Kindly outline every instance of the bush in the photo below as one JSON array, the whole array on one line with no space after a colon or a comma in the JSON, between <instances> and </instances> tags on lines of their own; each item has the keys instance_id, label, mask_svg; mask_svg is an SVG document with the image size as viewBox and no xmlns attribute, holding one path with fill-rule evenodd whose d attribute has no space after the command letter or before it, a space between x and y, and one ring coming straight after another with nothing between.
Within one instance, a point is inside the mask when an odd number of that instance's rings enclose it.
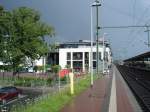
<instances>
[{"instance_id":1,"label":"bush","mask_svg":"<svg viewBox=\"0 0 150 112\"><path fill-rule=\"evenodd\" d=\"M65 76L61 78L60 81L67 81L67 76Z\"/></svg>"},{"instance_id":2,"label":"bush","mask_svg":"<svg viewBox=\"0 0 150 112\"><path fill-rule=\"evenodd\" d=\"M29 87L33 84L36 84L34 85L39 84L37 85L45 83L46 81L46 80L32 77L23 77L25 78L19 77L21 78L16 79L14 85L17 86L24 86Z\"/></svg>"},{"instance_id":3,"label":"bush","mask_svg":"<svg viewBox=\"0 0 150 112\"><path fill-rule=\"evenodd\" d=\"M52 85L53 79L54 78L48 78L47 80L47 84L50 85Z\"/></svg>"},{"instance_id":4,"label":"bush","mask_svg":"<svg viewBox=\"0 0 150 112\"><path fill-rule=\"evenodd\" d=\"M58 73L59 71L60 69L61 71L61 66L59 65L56 65L52 66L52 72L54 73Z\"/></svg>"}]
</instances>

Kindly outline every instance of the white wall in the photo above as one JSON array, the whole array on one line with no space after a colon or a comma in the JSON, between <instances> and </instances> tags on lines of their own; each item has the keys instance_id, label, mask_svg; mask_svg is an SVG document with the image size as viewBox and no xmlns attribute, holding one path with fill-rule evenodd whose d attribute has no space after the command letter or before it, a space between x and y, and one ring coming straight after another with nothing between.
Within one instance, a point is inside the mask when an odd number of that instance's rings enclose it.
<instances>
[{"instance_id":1,"label":"white wall","mask_svg":"<svg viewBox=\"0 0 150 112\"><path fill-rule=\"evenodd\" d=\"M81 47L79 48L60 48L59 51L59 64L62 68L66 68L65 67L67 63L67 52L73 53L74 52L89 52L89 65L90 63L90 56L91 48L89 47ZM99 47L99 52L102 52L103 51L102 47ZM93 52L96 52L96 47L93 47Z\"/></svg>"}]
</instances>

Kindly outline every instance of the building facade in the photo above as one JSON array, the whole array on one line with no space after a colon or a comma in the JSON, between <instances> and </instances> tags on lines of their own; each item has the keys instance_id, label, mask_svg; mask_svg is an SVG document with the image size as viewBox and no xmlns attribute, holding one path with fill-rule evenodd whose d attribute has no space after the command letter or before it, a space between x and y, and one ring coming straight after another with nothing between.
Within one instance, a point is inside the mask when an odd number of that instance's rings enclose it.
<instances>
[{"instance_id":1,"label":"building facade","mask_svg":"<svg viewBox=\"0 0 150 112\"><path fill-rule=\"evenodd\" d=\"M93 43L92 52L93 50L93 65L91 65L91 49L91 45L90 41L81 40L78 42L68 42L61 44L60 43L59 52L59 64L62 68L66 68L64 67L69 66L75 70L79 70L84 72L85 71L89 71L91 66L93 66L93 69L96 69L96 42ZM107 68L111 64L112 60L112 56L111 49L108 43L105 42L104 46L103 48L103 45L101 41L100 40L98 45L99 57L98 59L99 63L99 68L100 72L102 70L102 66L103 60L104 58L105 68ZM102 49L104 48L104 50Z\"/></svg>"}]
</instances>

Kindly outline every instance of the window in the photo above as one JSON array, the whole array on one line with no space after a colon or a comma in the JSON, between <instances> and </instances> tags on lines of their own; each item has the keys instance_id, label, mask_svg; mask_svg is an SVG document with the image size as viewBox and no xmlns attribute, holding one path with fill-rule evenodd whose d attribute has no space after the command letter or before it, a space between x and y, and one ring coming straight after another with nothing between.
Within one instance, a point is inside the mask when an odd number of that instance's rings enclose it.
<instances>
[{"instance_id":1,"label":"window","mask_svg":"<svg viewBox=\"0 0 150 112\"><path fill-rule=\"evenodd\" d=\"M99 60L101 60L101 52L99 52Z\"/></svg>"},{"instance_id":2,"label":"window","mask_svg":"<svg viewBox=\"0 0 150 112\"><path fill-rule=\"evenodd\" d=\"M89 60L89 53L87 52L85 52L85 60Z\"/></svg>"},{"instance_id":3,"label":"window","mask_svg":"<svg viewBox=\"0 0 150 112\"><path fill-rule=\"evenodd\" d=\"M93 53L93 60L96 60L97 55L96 54L98 53L94 52ZM101 60L101 52L99 52L99 60Z\"/></svg>"},{"instance_id":4,"label":"window","mask_svg":"<svg viewBox=\"0 0 150 112\"><path fill-rule=\"evenodd\" d=\"M93 60L96 60L96 52L93 52Z\"/></svg>"},{"instance_id":5,"label":"window","mask_svg":"<svg viewBox=\"0 0 150 112\"><path fill-rule=\"evenodd\" d=\"M67 66L71 67L71 61L67 61Z\"/></svg>"},{"instance_id":6,"label":"window","mask_svg":"<svg viewBox=\"0 0 150 112\"><path fill-rule=\"evenodd\" d=\"M85 60L85 68L88 68L89 66L89 60Z\"/></svg>"},{"instance_id":7,"label":"window","mask_svg":"<svg viewBox=\"0 0 150 112\"><path fill-rule=\"evenodd\" d=\"M104 54L105 56L104 55L104 60L108 61L108 52L104 52L106 53Z\"/></svg>"},{"instance_id":8,"label":"window","mask_svg":"<svg viewBox=\"0 0 150 112\"><path fill-rule=\"evenodd\" d=\"M69 61L67 61L67 65L71 65L71 62Z\"/></svg>"},{"instance_id":9,"label":"window","mask_svg":"<svg viewBox=\"0 0 150 112\"><path fill-rule=\"evenodd\" d=\"M77 52L73 53L73 60L82 60L83 57L82 52Z\"/></svg>"},{"instance_id":10,"label":"window","mask_svg":"<svg viewBox=\"0 0 150 112\"><path fill-rule=\"evenodd\" d=\"M73 61L73 68L74 70L79 72L80 71L82 70L82 61Z\"/></svg>"},{"instance_id":11,"label":"window","mask_svg":"<svg viewBox=\"0 0 150 112\"><path fill-rule=\"evenodd\" d=\"M93 69L96 69L96 61L93 61Z\"/></svg>"},{"instance_id":12,"label":"window","mask_svg":"<svg viewBox=\"0 0 150 112\"><path fill-rule=\"evenodd\" d=\"M67 52L67 60L71 60L71 53L69 52Z\"/></svg>"}]
</instances>

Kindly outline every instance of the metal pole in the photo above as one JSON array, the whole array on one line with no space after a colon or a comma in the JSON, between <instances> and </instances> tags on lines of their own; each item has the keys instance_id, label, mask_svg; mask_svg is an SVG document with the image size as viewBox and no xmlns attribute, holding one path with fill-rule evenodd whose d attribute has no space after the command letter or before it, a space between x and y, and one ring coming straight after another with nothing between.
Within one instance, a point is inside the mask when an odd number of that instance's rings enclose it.
<instances>
[{"instance_id":1,"label":"metal pole","mask_svg":"<svg viewBox=\"0 0 150 112\"><path fill-rule=\"evenodd\" d=\"M104 66L105 68L104 63L105 56L104 45L104 38L105 34L104 32L103 39L103 75L104 73Z\"/></svg>"},{"instance_id":2,"label":"metal pole","mask_svg":"<svg viewBox=\"0 0 150 112\"><path fill-rule=\"evenodd\" d=\"M99 63L98 59L99 61L99 54L98 43L99 45L98 40L98 21L99 23L98 18L99 18L98 15L98 7L100 6L96 5L96 71L98 76L99 72L99 68L98 70L99 64L97 63ZM94 2L99 3L99 1L97 0Z\"/></svg>"},{"instance_id":3,"label":"metal pole","mask_svg":"<svg viewBox=\"0 0 150 112\"><path fill-rule=\"evenodd\" d=\"M92 5L91 8L91 55L90 59L91 63L91 68L90 66L91 70L91 86L93 86L93 14Z\"/></svg>"}]
</instances>

